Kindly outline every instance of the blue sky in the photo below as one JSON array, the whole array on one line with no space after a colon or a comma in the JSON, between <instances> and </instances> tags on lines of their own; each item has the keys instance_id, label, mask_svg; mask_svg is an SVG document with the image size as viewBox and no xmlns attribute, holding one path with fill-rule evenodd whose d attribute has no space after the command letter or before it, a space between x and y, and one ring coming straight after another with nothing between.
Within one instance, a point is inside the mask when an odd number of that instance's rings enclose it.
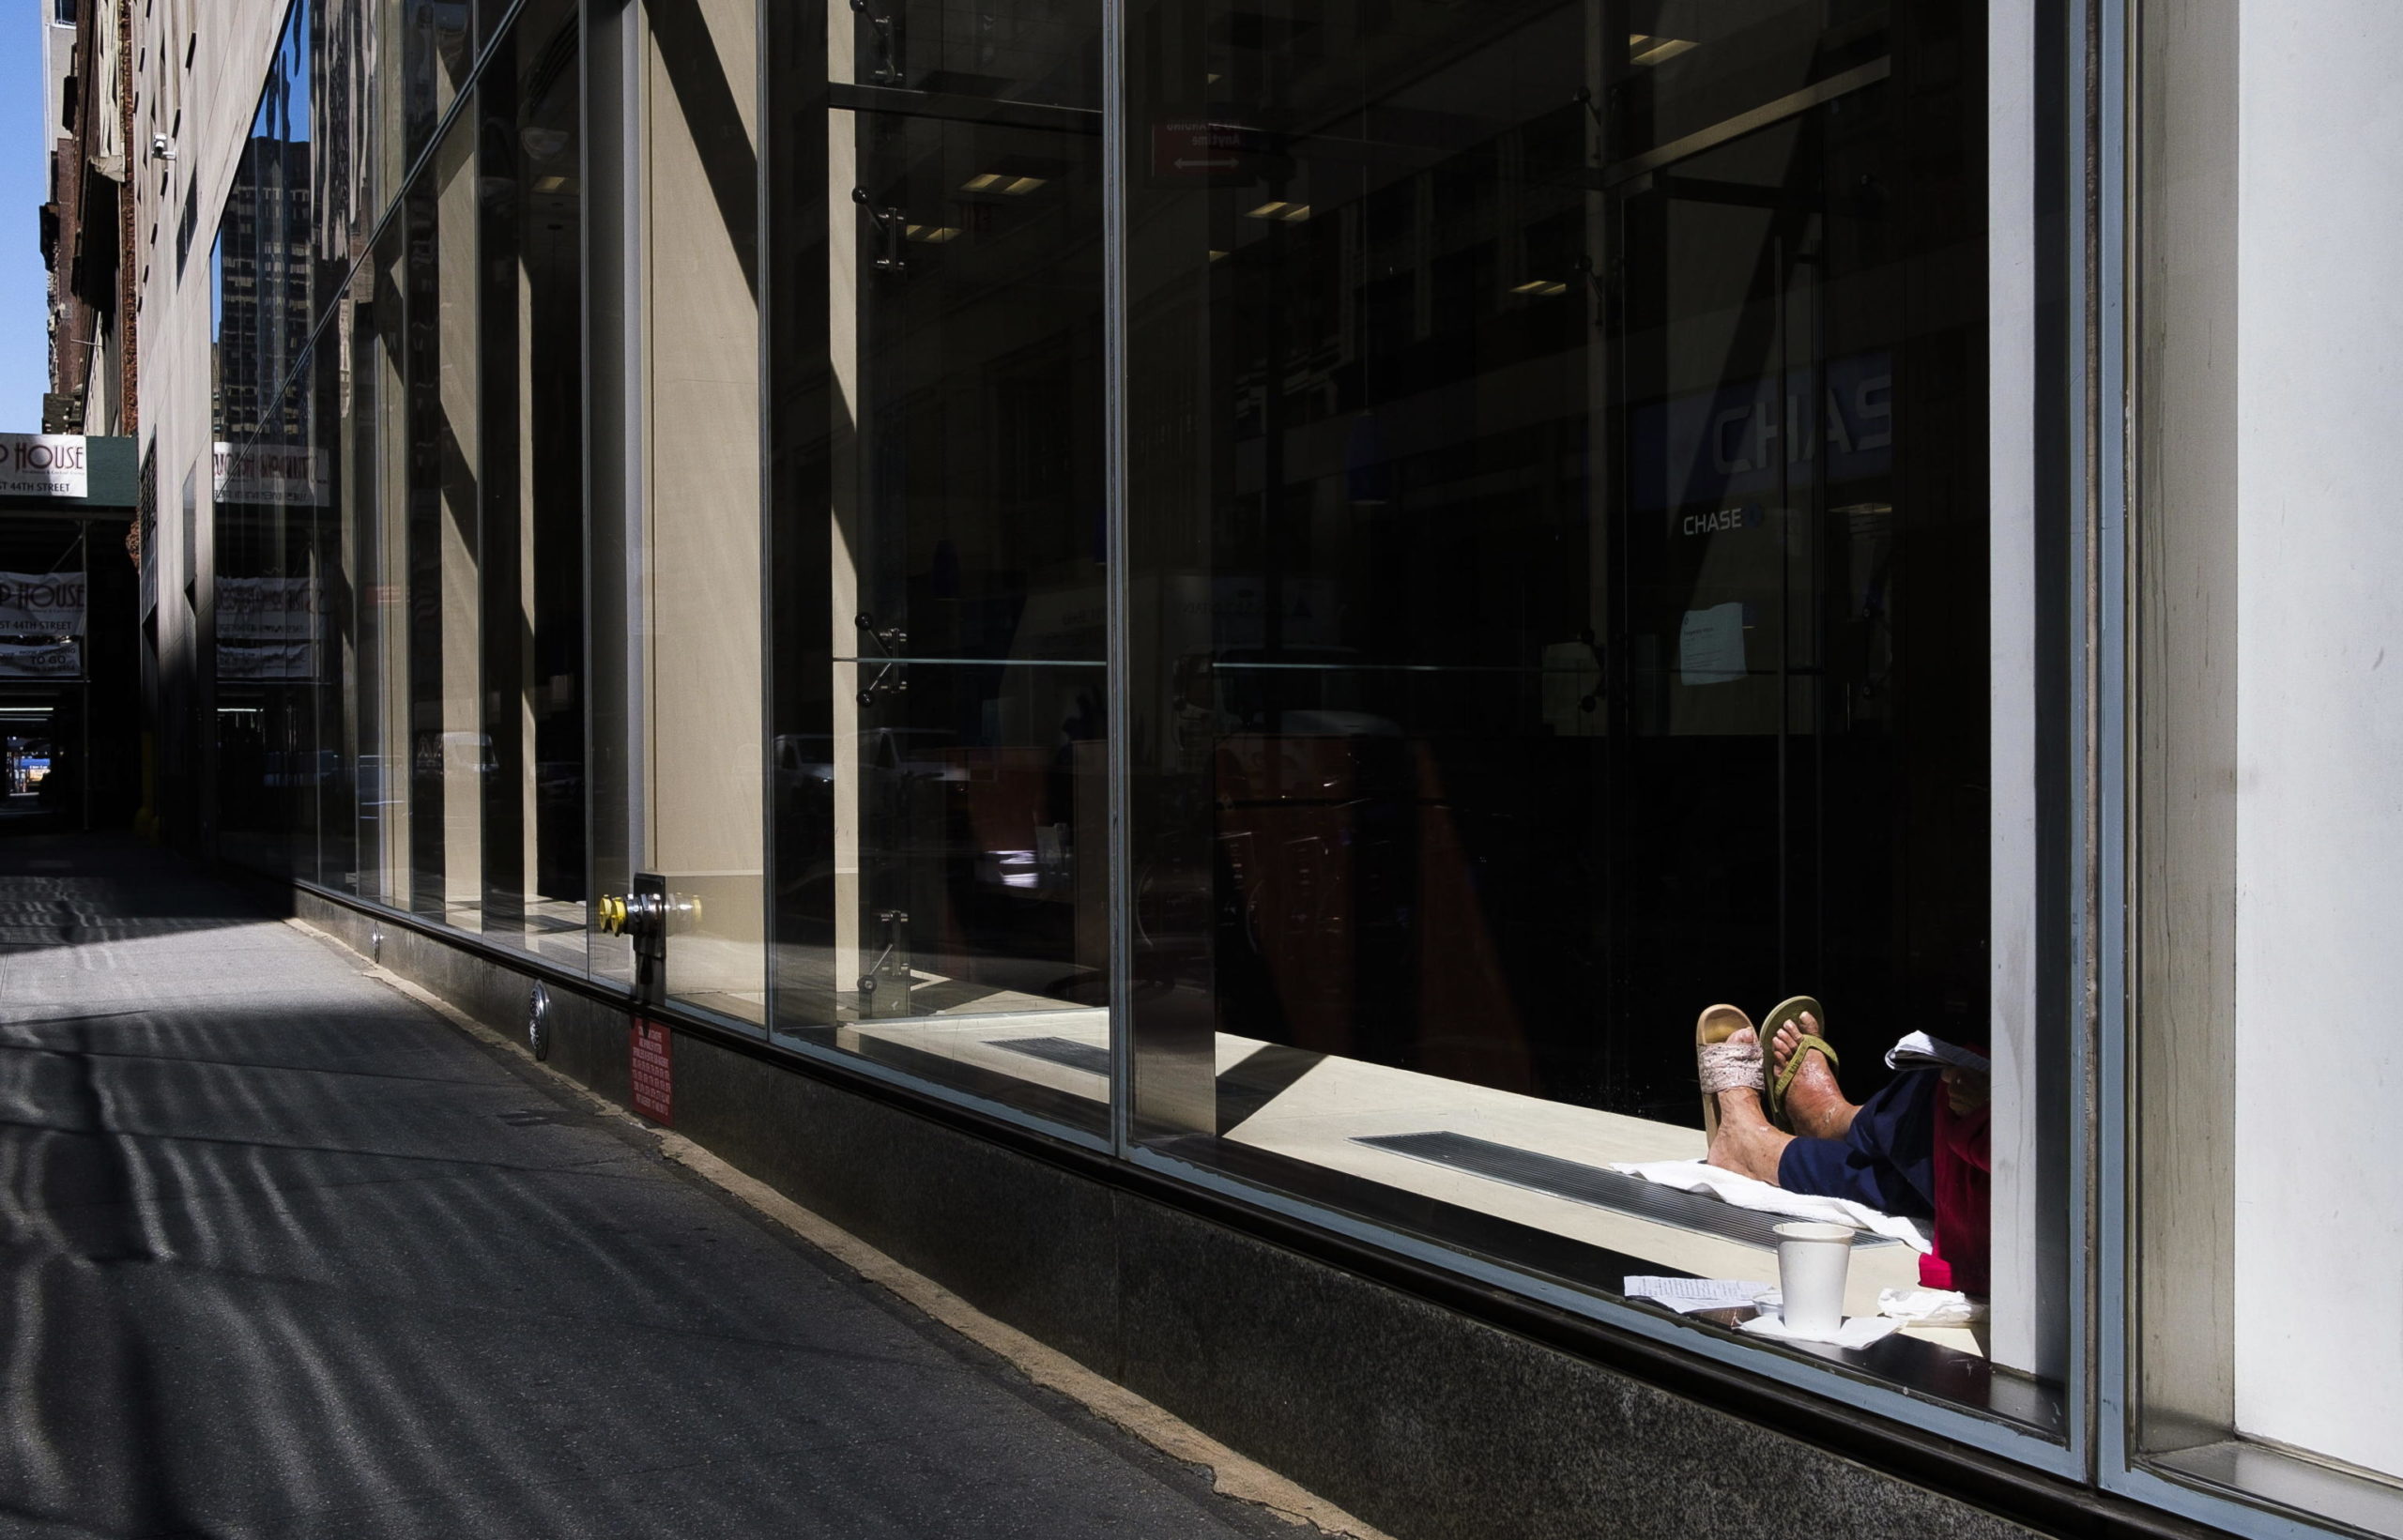
<instances>
[{"instance_id":1,"label":"blue sky","mask_svg":"<svg viewBox=\"0 0 2403 1540\"><path fill-rule=\"evenodd\" d=\"M0 0L0 432L38 432L41 402L47 380L46 274L39 251L38 208L45 200L47 134L42 131L41 29L49 0Z\"/></svg>"}]
</instances>

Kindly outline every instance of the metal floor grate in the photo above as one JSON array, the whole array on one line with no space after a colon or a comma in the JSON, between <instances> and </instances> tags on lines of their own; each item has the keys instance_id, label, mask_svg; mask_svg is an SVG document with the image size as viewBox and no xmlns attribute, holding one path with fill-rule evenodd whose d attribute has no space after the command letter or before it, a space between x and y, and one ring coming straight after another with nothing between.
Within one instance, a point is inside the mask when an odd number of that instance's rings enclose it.
<instances>
[{"instance_id":1,"label":"metal floor grate","mask_svg":"<svg viewBox=\"0 0 2403 1540\"><path fill-rule=\"evenodd\" d=\"M1354 1137L1354 1142L1569 1200L1769 1250L1778 1243L1773 1227L1792 1217L1738 1208L1712 1197L1690 1193L1608 1169L1455 1133L1432 1132ZM1895 1244L1890 1238L1861 1231L1856 1246Z\"/></svg>"},{"instance_id":2,"label":"metal floor grate","mask_svg":"<svg viewBox=\"0 0 2403 1540\"><path fill-rule=\"evenodd\" d=\"M1106 1076L1110 1074L1110 1055L1106 1046L1054 1036L993 1040L993 1045L1057 1064Z\"/></svg>"}]
</instances>

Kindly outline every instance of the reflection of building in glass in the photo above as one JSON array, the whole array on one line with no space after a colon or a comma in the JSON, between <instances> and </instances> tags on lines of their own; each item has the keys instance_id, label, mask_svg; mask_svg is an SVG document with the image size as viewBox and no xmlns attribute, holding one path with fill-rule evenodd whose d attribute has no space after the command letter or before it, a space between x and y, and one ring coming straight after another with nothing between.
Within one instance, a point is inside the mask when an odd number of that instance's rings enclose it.
<instances>
[{"instance_id":1,"label":"reflection of building in glass","mask_svg":"<svg viewBox=\"0 0 2403 1540\"><path fill-rule=\"evenodd\" d=\"M284 378L309 334L311 288L310 145L253 137L238 157L213 261L221 313L215 345L216 438L237 443L256 437L285 444L306 443L309 400L305 390L282 395Z\"/></svg>"}]
</instances>

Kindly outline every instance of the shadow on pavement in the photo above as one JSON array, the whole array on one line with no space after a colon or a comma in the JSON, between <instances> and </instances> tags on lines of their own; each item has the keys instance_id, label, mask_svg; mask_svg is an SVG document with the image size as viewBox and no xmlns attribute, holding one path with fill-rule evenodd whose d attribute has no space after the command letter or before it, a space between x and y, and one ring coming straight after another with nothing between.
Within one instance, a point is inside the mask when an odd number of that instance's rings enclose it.
<instances>
[{"instance_id":1,"label":"shadow on pavement","mask_svg":"<svg viewBox=\"0 0 2403 1540\"><path fill-rule=\"evenodd\" d=\"M1285 1536L1296 1531L1209 1492L1202 1478L1018 1379L670 1166L621 1123L584 1111L359 970L357 960L251 910L241 896L154 852L80 840L0 846L0 1333L6 1333L0 1530L23 1535L331 1536Z\"/></svg>"}]
</instances>

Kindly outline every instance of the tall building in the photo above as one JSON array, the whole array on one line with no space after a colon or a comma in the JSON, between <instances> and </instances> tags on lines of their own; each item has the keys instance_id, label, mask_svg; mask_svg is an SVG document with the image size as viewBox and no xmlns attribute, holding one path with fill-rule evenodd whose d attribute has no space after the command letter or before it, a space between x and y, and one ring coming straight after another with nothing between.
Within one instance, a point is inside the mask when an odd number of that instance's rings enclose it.
<instances>
[{"instance_id":1,"label":"tall building","mask_svg":"<svg viewBox=\"0 0 2403 1540\"><path fill-rule=\"evenodd\" d=\"M2379 462L2403 314L2381 255L2403 223L2391 7L2329 0L2306 27L2253 1L1014 0L752 6L741 0L161 0L131 16L142 448L158 534L144 554L169 837L290 886L300 911L1017 1325L1397 1533L2403 1534L2403 1181L2378 1143L2403 1053L2372 1021L2388 980L2383 871L2403 846L2384 757L2396 536ZM1843 1216L1848 1334L1801 1341L1755 1297L1780 1275L1778 1223ZM1798 996L1821 1030L1765 1122L1722 1033Z\"/></svg>"},{"instance_id":2,"label":"tall building","mask_svg":"<svg viewBox=\"0 0 2403 1540\"><path fill-rule=\"evenodd\" d=\"M43 101L39 127L41 158L46 178L45 201L40 212L40 234L46 267L53 274L46 298L46 324L55 354L63 297L55 276L59 240L63 231L62 176L75 174L77 167L73 119L69 111L70 81L75 79L75 53L79 8L75 0L50 0L41 16ZM43 432L62 432L70 408L69 400L56 390L56 370L54 364L46 395Z\"/></svg>"},{"instance_id":3,"label":"tall building","mask_svg":"<svg viewBox=\"0 0 2403 1540\"><path fill-rule=\"evenodd\" d=\"M47 190L40 221L42 250L51 277L48 311L51 388L45 398L43 432L116 434L129 431L136 416L131 258L134 237L128 191L132 72L126 48L131 23L122 0L41 0Z\"/></svg>"}]
</instances>

